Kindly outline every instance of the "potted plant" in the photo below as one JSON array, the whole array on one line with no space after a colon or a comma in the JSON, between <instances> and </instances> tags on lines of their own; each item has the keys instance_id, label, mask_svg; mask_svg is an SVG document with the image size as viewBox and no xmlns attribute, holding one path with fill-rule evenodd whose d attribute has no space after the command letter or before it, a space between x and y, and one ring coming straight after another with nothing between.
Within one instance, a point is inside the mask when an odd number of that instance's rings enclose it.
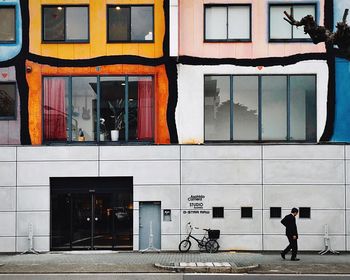
<instances>
[{"instance_id":1,"label":"potted plant","mask_svg":"<svg viewBox=\"0 0 350 280\"><path fill-rule=\"evenodd\" d=\"M123 101L122 99L118 99L115 106L114 107L110 101L108 101L109 107L113 113L114 123L114 128L115 129L111 130L111 140L114 141L118 141L119 139L119 132L123 127L124 116L123 112L117 113L118 109L122 108Z\"/></svg>"}]
</instances>

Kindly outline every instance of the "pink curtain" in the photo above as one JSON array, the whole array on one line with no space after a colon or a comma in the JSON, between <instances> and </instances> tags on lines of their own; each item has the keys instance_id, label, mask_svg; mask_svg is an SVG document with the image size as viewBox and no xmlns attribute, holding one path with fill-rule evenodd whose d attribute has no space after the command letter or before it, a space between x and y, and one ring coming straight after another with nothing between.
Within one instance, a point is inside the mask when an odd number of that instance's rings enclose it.
<instances>
[{"instance_id":1,"label":"pink curtain","mask_svg":"<svg viewBox=\"0 0 350 280\"><path fill-rule=\"evenodd\" d=\"M45 140L52 141L67 141L67 136L66 130L67 126L66 123L65 100L65 79L59 78L45 78L44 81L44 136Z\"/></svg>"},{"instance_id":2,"label":"pink curtain","mask_svg":"<svg viewBox=\"0 0 350 280\"><path fill-rule=\"evenodd\" d=\"M138 81L138 108L137 131L137 136L138 140L151 140L153 137L153 113L152 94L153 90L152 89L152 81Z\"/></svg>"}]
</instances>

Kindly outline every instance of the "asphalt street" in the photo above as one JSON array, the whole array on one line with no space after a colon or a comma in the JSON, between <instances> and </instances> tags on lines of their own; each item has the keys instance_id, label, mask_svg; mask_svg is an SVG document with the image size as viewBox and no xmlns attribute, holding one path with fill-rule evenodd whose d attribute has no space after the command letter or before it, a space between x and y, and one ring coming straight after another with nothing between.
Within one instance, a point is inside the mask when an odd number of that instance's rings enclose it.
<instances>
[{"instance_id":1,"label":"asphalt street","mask_svg":"<svg viewBox=\"0 0 350 280\"><path fill-rule=\"evenodd\" d=\"M22 274L0 275L0 280L81 280L79 279L88 280L256 280L254 279L263 280L328 280L341 280L350 279L350 275L278 275L265 275L227 274L176 274L172 273L150 274L137 274L129 273L127 274Z\"/></svg>"}]
</instances>

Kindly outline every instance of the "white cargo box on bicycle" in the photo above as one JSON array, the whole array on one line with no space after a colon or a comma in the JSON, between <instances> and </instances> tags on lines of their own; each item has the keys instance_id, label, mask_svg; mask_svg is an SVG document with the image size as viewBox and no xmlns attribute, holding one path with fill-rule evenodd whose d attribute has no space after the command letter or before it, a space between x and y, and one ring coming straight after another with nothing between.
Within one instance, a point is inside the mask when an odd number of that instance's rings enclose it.
<instances>
[{"instance_id":1,"label":"white cargo box on bicycle","mask_svg":"<svg viewBox=\"0 0 350 280\"><path fill-rule=\"evenodd\" d=\"M219 240L220 234L220 230L202 229L205 231L204 235L201 240L192 235L193 228L194 229L200 229L197 227L192 227L191 223L189 222L188 221L187 226L188 234L186 238L180 242L179 247L179 251L182 252L188 252L190 249L192 244L190 240L191 239L195 240L198 244L199 250L204 250L204 249L209 253L216 253L219 249L219 245L217 241L218 238Z\"/></svg>"}]
</instances>

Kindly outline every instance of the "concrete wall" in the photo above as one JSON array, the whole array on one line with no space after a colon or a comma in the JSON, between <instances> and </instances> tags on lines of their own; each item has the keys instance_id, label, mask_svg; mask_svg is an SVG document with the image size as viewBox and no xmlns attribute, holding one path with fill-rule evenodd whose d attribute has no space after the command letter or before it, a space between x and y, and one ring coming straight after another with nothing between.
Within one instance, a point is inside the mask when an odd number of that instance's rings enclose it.
<instances>
[{"instance_id":1,"label":"concrete wall","mask_svg":"<svg viewBox=\"0 0 350 280\"><path fill-rule=\"evenodd\" d=\"M288 214L292 207L311 207L311 219L297 219L300 236L299 244L300 250L321 250L323 246L323 226L328 223L333 250L349 250L350 194L349 188L350 178L350 147L342 145L259 145L181 146L144 146L86 147L80 146L50 147L0 147L0 252L21 252L27 248L28 223L34 223L34 245L37 250L48 251L50 236L50 207L49 178L63 176L134 176L134 250L138 250L139 208L139 201L161 201L161 209L172 209L172 221L161 223L162 235L162 250L177 250L178 243L186 233L186 222L191 221L195 226L217 228L221 230L220 249L263 250L280 250L287 242L279 219L271 219L269 215L269 207L282 207L282 215ZM203 211L209 211L205 214L189 214L188 211L193 209L188 198L192 195L203 195ZM253 219L241 219L240 207L253 207ZM212 207L224 207L224 218L212 218Z\"/></svg>"}]
</instances>

